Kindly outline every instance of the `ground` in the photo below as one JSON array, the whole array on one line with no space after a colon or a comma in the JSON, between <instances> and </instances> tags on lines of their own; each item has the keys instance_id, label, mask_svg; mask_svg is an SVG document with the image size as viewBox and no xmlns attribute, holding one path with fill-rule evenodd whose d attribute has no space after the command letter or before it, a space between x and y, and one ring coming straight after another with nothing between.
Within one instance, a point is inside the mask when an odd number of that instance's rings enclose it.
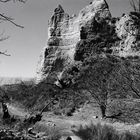
<instances>
[{"instance_id":1,"label":"ground","mask_svg":"<svg viewBox=\"0 0 140 140\"><path fill-rule=\"evenodd\" d=\"M61 116L57 116L50 112L47 112L43 114L43 117L41 121L36 123L34 126L28 126L33 128L33 131L41 137L47 136L47 135L51 133L53 134L56 132L57 134L58 130L64 137L60 139L64 140L67 136L72 136L74 140L79 140L79 138L75 136L71 130L74 129L78 128L78 126L83 125L87 125L92 123L95 124L99 123L104 124L112 125L115 128L120 131L123 131L128 130L134 133L138 132L139 127L140 129L140 124L132 125L124 123L117 123L119 122L110 123L106 120L104 120L100 118L95 119L92 115L91 109L88 107L90 106L87 106L85 107L79 111L78 111L71 117ZM23 108L13 104L7 104L8 106L9 111L11 115L18 116L21 120L30 115L29 112L25 111ZM87 114L87 112L88 112L90 113ZM90 116L88 117L87 115L88 115ZM88 110L89 108L90 110Z\"/></svg>"}]
</instances>

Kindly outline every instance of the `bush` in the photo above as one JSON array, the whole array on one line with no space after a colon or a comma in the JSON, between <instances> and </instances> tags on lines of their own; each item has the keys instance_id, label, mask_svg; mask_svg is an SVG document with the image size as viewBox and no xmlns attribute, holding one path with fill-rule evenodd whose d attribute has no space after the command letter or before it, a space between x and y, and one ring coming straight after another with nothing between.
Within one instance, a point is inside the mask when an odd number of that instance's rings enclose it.
<instances>
[{"instance_id":1,"label":"bush","mask_svg":"<svg viewBox=\"0 0 140 140\"><path fill-rule=\"evenodd\" d=\"M94 125L92 124L89 126L84 127L80 126L81 127L77 130L79 131L73 131L75 135L76 135L82 139L83 140L88 140L86 139L91 140L97 140L95 139L102 140L118 140L118 135L116 131L115 132L114 128L111 127L106 125L102 126L101 124Z\"/></svg>"},{"instance_id":2,"label":"bush","mask_svg":"<svg viewBox=\"0 0 140 140\"><path fill-rule=\"evenodd\" d=\"M140 112L139 114L140 110L140 102L132 99L128 100L130 99L126 100L128 99L121 100L121 99L116 100L118 99L114 100L109 104L108 109L108 114L117 114L121 112L123 114L116 119L118 120L112 120L114 121L125 122L133 124L138 123L140 122Z\"/></svg>"},{"instance_id":3,"label":"bush","mask_svg":"<svg viewBox=\"0 0 140 140\"><path fill-rule=\"evenodd\" d=\"M73 130L72 130L76 136L80 137L83 140L88 140L86 139L91 140L139 140L140 138L140 136L139 136L128 131L122 132L124 133L119 132L116 130L111 126L105 124L105 125L98 124L96 125L91 124L90 126L84 126L86 127L80 126L80 127L77 131Z\"/></svg>"}]
</instances>

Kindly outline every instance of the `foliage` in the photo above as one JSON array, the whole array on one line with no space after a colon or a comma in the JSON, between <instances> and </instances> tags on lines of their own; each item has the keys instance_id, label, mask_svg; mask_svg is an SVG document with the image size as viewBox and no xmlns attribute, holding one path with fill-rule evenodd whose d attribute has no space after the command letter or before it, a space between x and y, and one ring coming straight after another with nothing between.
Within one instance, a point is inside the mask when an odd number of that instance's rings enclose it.
<instances>
[{"instance_id":1,"label":"foliage","mask_svg":"<svg viewBox=\"0 0 140 140\"><path fill-rule=\"evenodd\" d=\"M55 100L47 106L43 111L54 111L54 113L59 115L63 114L68 115L72 115L74 112L76 110L83 105L85 101L94 99L99 106L101 110L103 117L108 114L105 113L108 106L108 102L111 106L112 105L109 115L113 115L116 113L118 114L119 112L113 112L113 108L117 108L117 104L113 103L114 99L126 99L128 96L134 98L140 98L140 79L140 72L139 74L140 66L139 59L125 58L118 58L114 56L109 55L105 57L101 55L95 55L97 56L92 56L85 59L83 63L78 63L66 67L61 80L66 81L70 80L70 85L66 88L62 88L53 84L44 81L36 85L32 82L25 83L21 82L20 84L5 86L3 88L8 96L9 96L12 102L16 101L24 105L28 109L36 111L41 111L51 100ZM128 104L127 109L131 108ZM111 100L113 104L110 104ZM121 113L121 108L120 111Z\"/></svg>"},{"instance_id":2,"label":"foliage","mask_svg":"<svg viewBox=\"0 0 140 140\"><path fill-rule=\"evenodd\" d=\"M118 80L121 85L121 89L126 93L129 95L130 95L131 93L132 97L138 98L140 97L139 93L140 93L139 83L140 85L140 68L139 57L138 59L132 58L128 58L121 60L119 73L118 72L119 76L116 76L114 79Z\"/></svg>"},{"instance_id":3,"label":"foliage","mask_svg":"<svg viewBox=\"0 0 140 140\"><path fill-rule=\"evenodd\" d=\"M121 115L113 119L112 117L112 120L113 122L117 121L118 122L129 123L133 124L138 123L140 122L140 104L139 100L133 99L115 99L110 103L109 103L107 111L108 113L108 115L113 114L118 114L119 112L123 113Z\"/></svg>"},{"instance_id":4,"label":"foliage","mask_svg":"<svg viewBox=\"0 0 140 140\"><path fill-rule=\"evenodd\" d=\"M70 78L73 84L71 84L70 88L75 90L82 94L84 93L86 97L87 96L94 99L100 107L103 117L105 116L105 110L107 109L108 101L116 99L125 99L129 96L136 98L139 98L140 94L140 85L140 78L139 67L140 63L139 62L139 58L135 59L136 58L119 58L114 56L108 55L106 57L101 55L95 55L87 58L82 62L84 63L79 63L76 65L74 65L67 69L67 75L64 76L68 79Z\"/></svg>"},{"instance_id":5,"label":"foliage","mask_svg":"<svg viewBox=\"0 0 140 140\"><path fill-rule=\"evenodd\" d=\"M117 59L113 57L107 58L99 56L100 57L96 56L92 57L87 58L80 67L79 71L80 71L74 78L75 84L77 87L80 91L84 90L88 92L92 98L94 98L100 107L102 112L103 117L105 116L105 112L108 100L110 98L112 91L112 85L113 75L116 71L117 74L118 61Z\"/></svg>"},{"instance_id":6,"label":"foliage","mask_svg":"<svg viewBox=\"0 0 140 140\"><path fill-rule=\"evenodd\" d=\"M116 130L111 126L104 124L106 125L96 124L98 125L91 124L91 125L83 127L84 126L80 126L80 127L77 131L73 130L74 134L79 137L83 140L88 140L86 139L91 140L139 140L140 138L140 136L139 136L128 131L121 133Z\"/></svg>"},{"instance_id":7,"label":"foliage","mask_svg":"<svg viewBox=\"0 0 140 140\"><path fill-rule=\"evenodd\" d=\"M42 109L45 111L52 111L56 114L59 114L72 115L76 109L88 99L83 95L79 95L81 94L77 91L72 90L74 89L62 89L55 85L56 84L45 83L47 82L42 82L38 84L37 85L31 82L29 85L29 83L21 82L20 84L5 86L3 86L3 89L6 93L10 99L10 100L12 103L17 102L24 106L27 110L28 109L32 111L42 111ZM49 104L48 105L48 106L45 105ZM46 108L43 107L47 106L46 107Z\"/></svg>"}]
</instances>

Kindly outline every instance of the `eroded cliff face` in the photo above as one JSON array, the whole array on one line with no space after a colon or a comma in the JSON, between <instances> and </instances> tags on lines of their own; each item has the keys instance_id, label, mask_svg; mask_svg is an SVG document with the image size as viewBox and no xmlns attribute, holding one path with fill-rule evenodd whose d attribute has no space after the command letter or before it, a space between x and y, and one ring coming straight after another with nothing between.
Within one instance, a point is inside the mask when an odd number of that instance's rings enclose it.
<instances>
[{"instance_id":1,"label":"eroded cliff face","mask_svg":"<svg viewBox=\"0 0 140 140\"><path fill-rule=\"evenodd\" d=\"M137 38L138 30L139 23L136 23L138 16L134 14L124 15L120 18L112 18L109 9L108 5L105 0L94 0L90 4L80 11L78 16L72 15L74 16L69 16L63 9L60 4L54 11L54 13L49 22L48 35L48 43L43 52L40 58L37 74L37 81L41 81L45 79L53 79L52 82L54 82L59 79L61 79L61 76L65 67L71 64L76 62L74 61L81 61L90 54L95 54L95 53L115 55L122 57L126 57L132 55L139 55L139 39Z\"/></svg>"},{"instance_id":2,"label":"eroded cliff face","mask_svg":"<svg viewBox=\"0 0 140 140\"><path fill-rule=\"evenodd\" d=\"M140 35L139 31L140 27L140 16L139 14L135 12L131 12L129 15L125 14L120 18L121 19L117 21L116 26L116 30L117 36L121 39L118 46L116 48L117 52L116 52L118 56L122 57L135 56L139 56L140 54L140 38L139 34Z\"/></svg>"}]
</instances>

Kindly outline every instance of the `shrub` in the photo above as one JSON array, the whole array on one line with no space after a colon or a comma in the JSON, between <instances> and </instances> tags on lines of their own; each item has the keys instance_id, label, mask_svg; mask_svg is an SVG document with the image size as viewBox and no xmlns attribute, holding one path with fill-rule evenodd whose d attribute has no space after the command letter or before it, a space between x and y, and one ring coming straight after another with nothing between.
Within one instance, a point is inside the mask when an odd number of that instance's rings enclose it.
<instances>
[{"instance_id":1,"label":"shrub","mask_svg":"<svg viewBox=\"0 0 140 140\"><path fill-rule=\"evenodd\" d=\"M119 138L118 134L113 127L105 125L103 126L100 124L95 125L91 124L92 125L84 127L80 126L81 127L77 130L79 131L73 131L75 135L76 135L82 139L83 140L88 140L86 139L91 140L98 140L96 139L101 140L118 140Z\"/></svg>"},{"instance_id":2,"label":"shrub","mask_svg":"<svg viewBox=\"0 0 140 140\"><path fill-rule=\"evenodd\" d=\"M140 106L140 105L139 101L136 101L132 99L123 99L125 100L117 99L119 100L114 100L110 103L108 107L108 111L106 111L110 114L118 114L120 112L123 114L120 116L115 120L112 121L116 121L123 122L131 123L136 124L134 123L139 123L140 121L140 113L139 115L140 109L139 110Z\"/></svg>"},{"instance_id":3,"label":"shrub","mask_svg":"<svg viewBox=\"0 0 140 140\"><path fill-rule=\"evenodd\" d=\"M73 130L72 130L76 136L80 137L83 140L139 140L140 138L140 136L139 136L128 131L122 132L123 133L116 131L118 130L116 130L111 126L105 124L105 125L98 124L96 125L91 124L91 125L83 127L84 126L80 126L78 130L77 131Z\"/></svg>"}]
</instances>

